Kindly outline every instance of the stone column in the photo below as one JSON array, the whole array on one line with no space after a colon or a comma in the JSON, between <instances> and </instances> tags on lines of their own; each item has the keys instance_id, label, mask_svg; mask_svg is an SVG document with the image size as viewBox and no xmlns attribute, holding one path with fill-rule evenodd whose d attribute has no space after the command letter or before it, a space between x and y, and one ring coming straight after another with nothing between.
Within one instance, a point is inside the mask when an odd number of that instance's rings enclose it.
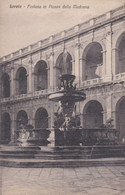
<instances>
[{"instance_id":1,"label":"stone column","mask_svg":"<svg viewBox=\"0 0 125 195\"><path fill-rule=\"evenodd\" d=\"M112 70L113 76L114 76L119 73L118 64L117 63L118 55L118 51L120 51L116 48L112 48Z\"/></svg>"},{"instance_id":2,"label":"stone column","mask_svg":"<svg viewBox=\"0 0 125 195\"><path fill-rule=\"evenodd\" d=\"M51 106L50 117L50 127L49 125L51 133L50 134L48 141L50 141L50 142L49 146L52 147L55 145L55 134L53 126L54 128L54 104L55 103L51 102Z\"/></svg>"},{"instance_id":3,"label":"stone column","mask_svg":"<svg viewBox=\"0 0 125 195\"><path fill-rule=\"evenodd\" d=\"M82 121L82 126L83 128L87 128L86 119L86 113L82 113L84 114L81 116L83 116Z\"/></svg>"},{"instance_id":4,"label":"stone column","mask_svg":"<svg viewBox=\"0 0 125 195\"><path fill-rule=\"evenodd\" d=\"M114 128L117 128L118 124L117 125L118 120L117 122L116 119L117 111L112 110L112 116Z\"/></svg>"},{"instance_id":5,"label":"stone column","mask_svg":"<svg viewBox=\"0 0 125 195\"><path fill-rule=\"evenodd\" d=\"M16 87L15 84L16 81L14 77L14 68L12 63L11 72L11 80L10 78L11 81L10 86L11 92L11 96L14 96L15 94L16 89L14 88Z\"/></svg>"},{"instance_id":6,"label":"stone column","mask_svg":"<svg viewBox=\"0 0 125 195\"><path fill-rule=\"evenodd\" d=\"M112 30L111 25L107 25L106 28L106 75L107 79L113 78L112 77Z\"/></svg>"},{"instance_id":7,"label":"stone column","mask_svg":"<svg viewBox=\"0 0 125 195\"><path fill-rule=\"evenodd\" d=\"M110 119L111 117L112 119L112 97L110 93L107 98L106 96L106 120Z\"/></svg>"},{"instance_id":8,"label":"stone column","mask_svg":"<svg viewBox=\"0 0 125 195\"><path fill-rule=\"evenodd\" d=\"M102 51L103 58L103 62L102 73L102 77L105 77L106 73L106 51Z\"/></svg>"},{"instance_id":9,"label":"stone column","mask_svg":"<svg viewBox=\"0 0 125 195\"><path fill-rule=\"evenodd\" d=\"M16 129L16 123L15 125L16 121L15 119L14 108L13 111L11 114L11 139L10 143L14 143L16 138L17 138L16 131L15 133Z\"/></svg>"},{"instance_id":10,"label":"stone column","mask_svg":"<svg viewBox=\"0 0 125 195\"><path fill-rule=\"evenodd\" d=\"M27 111L28 115L28 124L32 125L34 128L33 119L33 111L34 107L33 109L33 105L32 101L34 100L29 100L31 101L30 105L30 109L29 107Z\"/></svg>"},{"instance_id":11,"label":"stone column","mask_svg":"<svg viewBox=\"0 0 125 195\"><path fill-rule=\"evenodd\" d=\"M102 112L103 116L103 124L106 124L107 116L107 112L105 111Z\"/></svg>"},{"instance_id":12,"label":"stone column","mask_svg":"<svg viewBox=\"0 0 125 195\"><path fill-rule=\"evenodd\" d=\"M75 71L76 81L78 84L79 86L80 80L80 44L78 43L76 43L75 48Z\"/></svg>"},{"instance_id":13,"label":"stone column","mask_svg":"<svg viewBox=\"0 0 125 195\"><path fill-rule=\"evenodd\" d=\"M2 113L0 111L0 142L2 139L2 121L1 116L2 118Z\"/></svg>"},{"instance_id":14,"label":"stone column","mask_svg":"<svg viewBox=\"0 0 125 195\"><path fill-rule=\"evenodd\" d=\"M32 59L28 62L30 62L29 67L28 81L28 93L31 93L33 90L32 86L33 88L32 83Z\"/></svg>"},{"instance_id":15,"label":"stone column","mask_svg":"<svg viewBox=\"0 0 125 195\"><path fill-rule=\"evenodd\" d=\"M15 122L14 113L12 114L11 125L11 142L14 142L15 140Z\"/></svg>"},{"instance_id":16,"label":"stone column","mask_svg":"<svg viewBox=\"0 0 125 195\"><path fill-rule=\"evenodd\" d=\"M79 60L79 72L80 70L79 75L79 77L80 85L83 79L83 69L82 56Z\"/></svg>"},{"instance_id":17,"label":"stone column","mask_svg":"<svg viewBox=\"0 0 125 195\"><path fill-rule=\"evenodd\" d=\"M86 74L85 69L86 59L83 59L82 57L82 80L85 81L86 79Z\"/></svg>"},{"instance_id":18,"label":"stone column","mask_svg":"<svg viewBox=\"0 0 125 195\"><path fill-rule=\"evenodd\" d=\"M49 86L52 90L54 86L54 75L55 77L54 72L54 54L53 50L50 54L49 62L50 68L50 72L49 76L50 76L49 82Z\"/></svg>"},{"instance_id":19,"label":"stone column","mask_svg":"<svg viewBox=\"0 0 125 195\"><path fill-rule=\"evenodd\" d=\"M72 60L72 74L75 75L75 60Z\"/></svg>"},{"instance_id":20,"label":"stone column","mask_svg":"<svg viewBox=\"0 0 125 195\"><path fill-rule=\"evenodd\" d=\"M53 89L57 87L57 75L55 74L57 74L56 70L57 72L57 68L55 64L53 67Z\"/></svg>"}]
</instances>

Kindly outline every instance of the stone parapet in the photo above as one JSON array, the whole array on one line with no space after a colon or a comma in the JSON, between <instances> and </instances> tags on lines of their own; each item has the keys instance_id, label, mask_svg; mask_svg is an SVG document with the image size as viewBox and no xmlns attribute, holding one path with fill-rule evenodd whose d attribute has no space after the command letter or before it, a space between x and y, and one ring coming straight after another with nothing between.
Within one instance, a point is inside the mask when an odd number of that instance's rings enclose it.
<instances>
[{"instance_id":1,"label":"stone parapet","mask_svg":"<svg viewBox=\"0 0 125 195\"><path fill-rule=\"evenodd\" d=\"M39 51L38 50L47 46L50 46L56 43L56 42L60 42L62 39L66 40L66 39L75 35L76 36L83 32L85 32L89 30L93 30L91 28L97 27L98 24L99 26L101 22L103 25L111 20L114 20L121 15L122 16L125 14L124 9L125 11L125 6L122 6L118 8L106 13L99 16L95 18L93 18L78 25L72 27L64 31L58 33L52 36L47 38L35 43L30 45L30 47L28 46L25 47L20 50L16 51L13 53L8 55L1 58L0 59L0 64L4 63L2 62L7 62L20 57L20 56L27 55L35 51Z\"/></svg>"}]
</instances>

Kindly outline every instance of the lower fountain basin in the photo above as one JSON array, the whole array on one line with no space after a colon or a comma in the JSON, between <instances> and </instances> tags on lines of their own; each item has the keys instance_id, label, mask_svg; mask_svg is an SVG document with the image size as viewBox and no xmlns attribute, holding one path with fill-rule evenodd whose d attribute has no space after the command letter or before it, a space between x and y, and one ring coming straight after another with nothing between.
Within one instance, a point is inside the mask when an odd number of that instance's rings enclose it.
<instances>
[{"instance_id":1,"label":"lower fountain basin","mask_svg":"<svg viewBox=\"0 0 125 195\"><path fill-rule=\"evenodd\" d=\"M17 138L18 136L17 140L20 144L21 143L22 146L28 146L32 145L47 146L50 142L46 139L48 139L50 134L50 130L44 129L21 129L17 131Z\"/></svg>"}]
</instances>

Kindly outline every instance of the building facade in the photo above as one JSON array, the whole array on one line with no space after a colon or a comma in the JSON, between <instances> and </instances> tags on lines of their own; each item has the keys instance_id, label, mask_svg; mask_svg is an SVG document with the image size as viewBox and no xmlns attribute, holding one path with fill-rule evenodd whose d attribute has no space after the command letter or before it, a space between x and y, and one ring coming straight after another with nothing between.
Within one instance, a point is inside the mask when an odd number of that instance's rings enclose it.
<instances>
[{"instance_id":1,"label":"building facade","mask_svg":"<svg viewBox=\"0 0 125 195\"><path fill-rule=\"evenodd\" d=\"M48 95L50 93L59 90L60 83L58 78L66 71L76 76L76 87L86 92L86 100L76 104L76 113L80 115L82 128L100 128L108 119L112 119L114 127L119 130L121 139L125 137L125 5L116 9L89 20L81 24L75 26L69 29L54 35L17 51L4 57L0 58L0 142L5 143L16 140L16 130L19 130L20 123L29 124L36 128L52 128L54 120L54 112L57 110L58 104L48 101Z\"/></svg>"}]
</instances>

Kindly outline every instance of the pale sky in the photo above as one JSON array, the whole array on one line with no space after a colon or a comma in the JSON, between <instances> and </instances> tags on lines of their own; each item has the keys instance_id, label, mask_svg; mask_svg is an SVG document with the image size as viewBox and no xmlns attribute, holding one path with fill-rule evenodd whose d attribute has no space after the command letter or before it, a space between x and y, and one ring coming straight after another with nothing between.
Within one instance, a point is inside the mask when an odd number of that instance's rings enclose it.
<instances>
[{"instance_id":1,"label":"pale sky","mask_svg":"<svg viewBox=\"0 0 125 195\"><path fill-rule=\"evenodd\" d=\"M89 19L102 14L108 11L116 8L125 4L125 0L0 0L0 57L7 55L33 43L41 40L61 31L67 29L85 21ZM73 5L89 6L89 9L85 8L76 8L72 9ZM21 5L23 8L10 8L10 5ZM28 4L29 6L41 6L41 8L31 8L27 8ZM49 8L48 9L49 5L55 6L60 6L60 8ZM70 5L72 8L62 8L63 5ZM43 8L43 5L47 6L47 8Z\"/></svg>"}]
</instances>

